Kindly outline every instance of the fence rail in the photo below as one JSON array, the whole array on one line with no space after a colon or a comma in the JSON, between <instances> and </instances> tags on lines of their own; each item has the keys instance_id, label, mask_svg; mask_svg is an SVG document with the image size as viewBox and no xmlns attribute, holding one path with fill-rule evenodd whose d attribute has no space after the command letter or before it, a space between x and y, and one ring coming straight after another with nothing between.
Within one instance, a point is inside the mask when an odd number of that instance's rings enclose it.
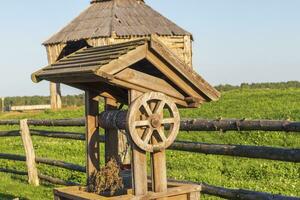
<instances>
[{"instance_id":1,"label":"fence rail","mask_svg":"<svg viewBox=\"0 0 300 200\"><path fill-rule=\"evenodd\" d=\"M291 149L259 146L237 145L215 144L210 144L195 142L176 141L170 148L172 150L182 151L206 154L232 156L263 159L300 163L300 149ZM180 130L185 131L272 131L300 133L300 122L281 121L271 120L238 120L234 119L216 120L192 119L182 119ZM248 200L260 199L289 200L300 200L298 197L288 197L280 195L237 189L231 189L209 185L206 183L193 183L202 185L202 193L203 193L227 199ZM85 126L85 120L81 118L76 119L50 120L28 120L27 124L31 126L56 126L60 127L75 126L80 127ZM50 137L85 141L85 135L81 133L66 132L58 131L50 131L30 129L30 134L35 136ZM34 160L39 163L67 169L80 172L85 172L85 167L74 164L61 161L38 157ZM69 182L48 176L38 174L39 178L54 184L69 185L77 185L77 183ZM26 156L0 153L0 159L5 159L26 162ZM0 137L13 137L20 136L20 130L15 130L11 131L0 131ZM20 120L0 120L0 125L20 125ZM0 168L0 172L12 173L22 175L28 175L28 172L22 172L14 170ZM98 136L101 143L105 142L104 136Z\"/></svg>"},{"instance_id":2,"label":"fence rail","mask_svg":"<svg viewBox=\"0 0 300 200\"><path fill-rule=\"evenodd\" d=\"M183 131L270 131L293 132L300 132L300 122L293 122L285 120L256 120L234 119L218 119L214 120L200 119L182 119L181 121L180 130ZM28 120L28 125L37 126L60 126L64 127L71 126L76 126L80 127L85 126L85 118L78 118L76 119L62 119L56 120L58 119L48 120ZM19 125L19 120L0 120L0 125Z\"/></svg>"},{"instance_id":3,"label":"fence rail","mask_svg":"<svg viewBox=\"0 0 300 200\"><path fill-rule=\"evenodd\" d=\"M292 149L271 147L261 146L237 145L216 144L212 144L196 142L177 141L168 149L173 150L182 151L212 155L219 155L240 157L262 159L273 160L289 162L300 163L300 149ZM30 130L31 135L38 136L50 137L54 138L78 140L85 141L85 135L81 133L61 132L48 131L34 130ZM0 133L0 137L7 136L19 136L19 131L5 131ZM103 143L105 142L104 136L99 136L99 141Z\"/></svg>"}]
</instances>

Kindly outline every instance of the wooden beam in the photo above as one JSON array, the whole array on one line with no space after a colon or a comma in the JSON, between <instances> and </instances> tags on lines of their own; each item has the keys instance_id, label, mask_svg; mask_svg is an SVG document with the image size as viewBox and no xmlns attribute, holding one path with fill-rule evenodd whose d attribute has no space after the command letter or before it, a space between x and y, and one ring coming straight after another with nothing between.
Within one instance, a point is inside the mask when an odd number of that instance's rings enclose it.
<instances>
[{"instance_id":1,"label":"wooden beam","mask_svg":"<svg viewBox=\"0 0 300 200\"><path fill-rule=\"evenodd\" d=\"M5 98L3 97L1 97L1 111L4 112L5 112Z\"/></svg>"},{"instance_id":2,"label":"wooden beam","mask_svg":"<svg viewBox=\"0 0 300 200\"><path fill-rule=\"evenodd\" d=\"M112 85L108 84L104 82L97 82L93 83L89 83L81 84L77 83L67 84L67 85L83 90L88 90L92 91L102 97L112 99L124 104L127 104L128 102L127 95L128 97L127 91Z\"/></svg>"},{"instance_id":3,"label":"wooden beam","mask_svg":"<svg viewBox=\"0 0 300 200\"><path fill-rule=\"evenodd\" d=\"M28 124L26 119L22 120L20 120L20 131L24 148L25 149L26 157L26 162L28 173L28 180L29 184L36 186L39 186L39 182L38 173L35 160L36 160L35 153L33 146L32 140L31 138L29 129Z\"/></svg>"},{"instance_id":4,"label":"wooden beam","mask_svg":"<svg viewBox=\"0 0 300 200\"><path fill-rule=\"evenodd\" d=\"M184 63L175 55L163 44L160 41L157 36L153 35L152 37L151 35L151 41L150 48L152 49L162 58L172 65L176 71L177 71L188 80L189 80L192 85L201 93L207 97L211 100L216 100L220 97L220 93L215 89L199 75L192 69L188 65Z\"/></svg>"},{"instance_id":5,"label":"wooden beam","mask_svg":"<svg viewBox=\"0 0 300 200\"><path fill-rule=\"evenodd\" d=\"M163 150L151 153L150 155L151 159L151 165L152 185L152 190L156 193L166 192L168 189L167 182L167 178L166 159L166 151L165 149ZM154 145L158 143L156 139L153 136L152 138L152 144ZM155 109L155 104L150 104L151 111ZM163 109L159 114L163 119ZM157 200L166 200L162 198ZM164 127L160 127L163 129L164 129Z\"/></svg>"},{"instance_id":6,"label":"wooden beam","mask_svg":"<svg viewBox=\"0 0 300 200\"><path fill-rule=\"evenodd\" d=\"M112 75L117 73L131 65L141 60L146 57L147 45L149 44L145 43L145 45L140 46L126 54L122 56L106 65L101 67L100 71L108 73Z\"/></svg>"},{"instance_id":7,"label":"wooden beam","mask_svg":"<svg viewBox=\"0 0 300 200\"><path fill-rule=\"evenodd\" d=\"M152 92L153 90L142 87L139 86L134 84L117 79L113 79L112 81L111 79L111 83L115 84L119 86L130 90L130 89L141 92L142 93ZM172 98L174 102L180 106L185 108L190 107L187 103L186 101L178 99L179 98L169 97Z\"/></svg>"},{"instance_id":8,"label":"wooden beam","mask_svg":"<svg viewBox=\"0 0 300 200\"><path fill-rule=\"evenodd\" d=\"M149 62L150 62L156 67L172 81L180 88L190 96L192 97L196 97L204 101L206 100L201 96L189 85L184 81L183 80L176 72L171 69L170 68L169 66L150 51L148 51L146 56Z\"/></svg>"},{"instance_id":9,"label":"wooden beam","mask_svg":"<svg viewBox=\"0 0 300 200\"><path fill-rule=\"evenodd\" d=\"M133 185L134 195L138 196L141 195L146 195L148 191L147 176L147 161L146 152L141 150L132 142L132 165ZM130 90L129 101L129 103L131 103L143 94L139 92L134 90Z\"/></svg>"},{"instance_id":10,"label":"wooden beam","mask_svg":"<svg viewBox=\"0 0 300 200\"><path fill-rule=\"evenodd\" d=\"M166 81L160 78L143 73L133 69L128 68L124 70L115 75L115 78L124 81L128 83L134 84L138 86L143 87L152 91L160 92L181 100L185 100L185 96L183 95L179 92L172 86Z\"/></svg>"},{"instance_id":11,"label":"wooden beam","mask_svg":"<svg viewBox=\"0 0 300 200\"><path fill-rule=\"evenodd\" d=\"M87 177L88 183L89 181L91 176L100 169L100 154L99 139L98 141L99 135L98 117L99 113L99 103L97 99L98 95L99 94L91 92L86 90L85 95L86 104L85 102L86 111L86 151L87 157L86 161Z\"/></svg>"}]
</instances>

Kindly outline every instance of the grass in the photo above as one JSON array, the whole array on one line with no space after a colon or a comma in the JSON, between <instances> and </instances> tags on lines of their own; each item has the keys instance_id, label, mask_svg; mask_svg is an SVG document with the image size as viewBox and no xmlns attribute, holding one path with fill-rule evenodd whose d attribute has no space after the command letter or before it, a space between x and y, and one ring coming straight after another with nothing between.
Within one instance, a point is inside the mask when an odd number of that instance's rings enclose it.
<instances>
[{"instance_id":1,"label":"grass","mask_svg":"<svg viewBox=\"0 0 300 200\"><path fill-rule=\"evenodd\" d=\"M296 196L300 196L300 164L263 160L209 155L172 151L167 151L168 163L168 177L177 179L204 182L215 185L232 188L238 188ZM224 92L221 101L205 104L200 109L186 110L181 110L181 117L186 118L219 118L276 119L280 120L288 119L300 122L300 89L241 89ZM253 132L228 132L224 133L216 132L181 132L178 139L182 140L221 144L259 145L292 148L300 148L300 135L295 133L267 132L251 131ZM80 141L35 137L33 141L37 156L56 159L83 165L85 161L84 155L85 151L84 143ZM12 175L0 173L0 199L12 199L16 197L23 199L52 199L52 190L55 186L44 183L41 187L34 188L26 184L26 177ZM84 117L84 108L72 108L56 112L50 111L26 113L10 113L0 114L0 119L12 119L31 118L36 119L71 118ZM39 171L45 174L72 181L84 183L85 179L84 174L42 165L38 165ZM0 152L24 154L20 137L0 138ZM0 168L20 169L25 170L25 163L0 160ZM56 128L47 129L80 132L84 132L84 128ZM0 130L17 130L18 126L1 126ZM219 199L211 196L206 196L202 199ZM47 127L37 127L42 130ZM104 148L102 144L102 156Z\"/></svg>"}]
</instances>

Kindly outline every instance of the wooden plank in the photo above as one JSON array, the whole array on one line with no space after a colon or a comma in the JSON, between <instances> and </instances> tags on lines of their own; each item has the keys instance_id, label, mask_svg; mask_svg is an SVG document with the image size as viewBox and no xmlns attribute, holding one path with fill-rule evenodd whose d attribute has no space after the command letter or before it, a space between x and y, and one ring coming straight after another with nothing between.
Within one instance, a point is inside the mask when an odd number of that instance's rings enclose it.
<instances>
[{"instance_id":1,"label":"wooden plank","mask_svg":"<svg viewBox=\"0 0 300 200\"><path fill-rule=\"evenodd\" d=\"M38 173L35 160L36 159L32 141L31 138L29 129L26 118L25 120L20 120L20 132L22 139L22 140L26 155L26 162L28 173L28 180L29 184L36 186L39 186L39 182Z\"/></svg>"},{"instance_id":2,"label":"wooden plank","mask_svg":"<svg viewBox=\"0 0 300 200\"><path fill-rule=\"evenodd\" d=\"M99 170L100 168L100 154L99 149L100 151L98 136L99 138L99 135L98 120L97 120L99 112L99 103L97 99L98 95L95 93L88 91L85 92L85 96L86 104L85 102L86 112L86 151L87 157L86 161L87 179L89 182L89 178L93 175L93 173Z\"/></svg>"},{"instance_id":3,"label":"wooden plank","mask_svg":"<svg viewBox=\"0 0 300 200\"><path fill-rule=\"evenodd\" d=\"M193 63L192 58L192 43L191 36L184 36L184 56L185 62L188 66L192 68Z\"/></svg>"},{"instance_id":4,"label":"wooden plank","mask_svg":"<svg viewBox=\"0 0 300 200\"><path fill-rule=\"evenodd\" d=\"M189 96L196 97L205 101L205 99L201 96L189 85L171 69L170 69L168 65L158 58L150 51L148 51L146 56L149 61L150 62L156 67L172 81L180 88L188 94Z\"/></svg>"},{"instance_id":5,"label":"wooden plank","mask_svg":"<svg viewBox=\"0 0 300 200\"><path fill-rule=\"evenodd\" d=\"M114 99L121 103L126 104L128 103L127 92L128 91L122 90L122 89L105 83L101 83L97 82L98 83L81 84L66 84L73 87L78 88L82 90L89 90L94 92L95 93L99 94L99 96L106 98Z\"/></svg>"},{"instance_id":6,"label":"wooden plank","mask_svg":"<svg viewBox=\"0 0 300 200\"><path fill-rule=\"evenodd\" d=\"M119 79L126 82L134 84L138 86L143 87L152 91L160 92L179 99L184 100L185 96L180 93L172 86L166 81L162 79L143 73L133 69L128 68L124 70L115 75L115 78Z\"/></svg>"},{"instance_id":7,"label":"wooden plank","mask_svg":"<svg viewBox=\"0 0 300 200\"><path fill-rule=\"evenodd\" d=\"M192 192L188 194L188 200L199 200L200 198L200 191L196 191L198 192Z\"/></svg>"},{"instance_id":8,"label":"wooden plank","mask_svg":"<svg viewBox=\"0 0 300 200\"><path fill-rule=\"evenodd\" d=\"M86 192L84 187L72 186L74 187L70 187L55 189L54 191L54 195L58 198L66 199L71 200L130 200L134 198L132 195L128 194L129 195L124 195L112 197L108 197L102 196L95 194Z\"/></svg>"},{"instance_id":9,"label":"wooden plank","mask_svg":"<svg viewBox=\"0 0 300 200\"><path fill-rule=\"evenodd\" d=\"M138 196L134 199L141 199L154 200L163 198L170 199L165 197L175 197L180 196L184 194L189 194L195 192L200 192L201 190L201 186L199 185L183 185L183 186L171 188L170 187L167 191L158 193L149 192L147 195L143 196Z\"/></svg>"},{"instance_id":10,"label":"wooden plank","mask_svg":"<svg viewBox=\"0 0 300 200\"><path fill-rule=\"evenodd\" d=\"M133 187L134 195L138 196L141 195L146 195L148 191L148 187L147 180L148 180L147 175L147 161L146 152L141 150L133 143L132 144L132 167L133 183ZM140 95L141 97L142 93L134 90L130 90L129 99L129 104L136 100Z\"/></svg>"},{"instance_id":11,"label":"wooden plank","mask_svg":"<svg viewBox=\"0 0 300 200\"><path fill-rule=\"evenodd\" d=\"M154 192L163 192L167 191L167 180L166 161L166 151L164 150L162 151L151 153L151 161L152 183L152 187Z\"/></svg>"},{"instance_id":12,"label":"wooden plank","mask_svg":"<svg viewBox=\"0 0 300 200\"><path fill-rule=\"evenodd\" d=\"M151 164L152 184L152 191L157 193L162 192L166 192L168 188L167 183L167 178L166 159L166 152L165 150L161 150L161 151L151 153L150 155L151 159ZM150 105L151 110L154 110L156 106L155 102ZM152 137L152 143L153 145L157 144L156 138ZM160 114L159 114L163 119L163 108ZM166 200L166 198L161 198L163 199L157 199L160 200Z\"/></svg>"},{"instance_id":13,"label":"wooden plank","mask_svg":"<svg viewBox=\"0 0 300 200\"><path fill-rule=\"evenodd\" d=\"M160 42L157 36L153 35L151 38L151 49L152 49L168 62L183 76L201 93L211 100L216 100L220 97L220 93L216 90L207 82L199 75L196 72L183 62L170 51L165 45Z\"/></svg>"},{"instance_id":14,"label":"wooden plank","mask_svg":"<svg viewBox=\"0 0 300 200\"><path fill-rule=\"evenodd\" d=\"M61 90L60 85L61 84L57 83L50 82L50 89L51 103L51 107L53 110L60 109L61 109L62 105L61 94ZM57 48L55 48L47 47L48 63L51 64L55 63L58 59L63 48L60 44Z\"/></svg>"},{"instance_id":15,"label":"wooden plank","mask_svg":"<svg viewBox=\"0 0 300 200\"><path fill-rule=\"evenodd\" d=\"M118 59L113 61L106 65L101 67L100 71L108 73L112 75L117 73L135 63L141 60L146 57L147 46L147 42L145 45L140 46L124 55L119 57Z\"/></svg>"},{"instance_id":16,"label":"wooden plank","mask_svg":"<svg viewBox=\"0 0 300 200\"><path fill-rule=\"evenodd\" d=\"M132 84L118 79L114 79L109 81L113 84L117 84L115 85L128 89L132 89L143 93L152 92L153 90L138 86L139 85ZM185 108L189 107L189 106L186 101L178 99L179 98L175 98L171 96L169 97L172 98L175 103L182 107L186 107Z\"/></svg>"}]
</instances>

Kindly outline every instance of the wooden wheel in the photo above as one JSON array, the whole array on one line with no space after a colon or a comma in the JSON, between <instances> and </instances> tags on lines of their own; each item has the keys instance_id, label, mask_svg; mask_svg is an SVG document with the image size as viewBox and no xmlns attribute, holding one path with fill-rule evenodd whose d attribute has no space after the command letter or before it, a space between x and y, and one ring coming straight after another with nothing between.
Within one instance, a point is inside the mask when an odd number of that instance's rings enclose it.
<instances>
[{"instance_id":1,"label":"wooden wheel","mask_svg":"<svg viewBox=\"0 0 300 200\"><path fill-rule=\"evenodd\" d=\"M175 103L168 97L161 93L151 92L143 95L135 100L130 107L127 117L127 130L129 133L133 142L141 149L148 152L153 152L160 151L169 147L175 140L178 134L180 125L180 117L178 109Z\"/></svg>"}]
</instances>

